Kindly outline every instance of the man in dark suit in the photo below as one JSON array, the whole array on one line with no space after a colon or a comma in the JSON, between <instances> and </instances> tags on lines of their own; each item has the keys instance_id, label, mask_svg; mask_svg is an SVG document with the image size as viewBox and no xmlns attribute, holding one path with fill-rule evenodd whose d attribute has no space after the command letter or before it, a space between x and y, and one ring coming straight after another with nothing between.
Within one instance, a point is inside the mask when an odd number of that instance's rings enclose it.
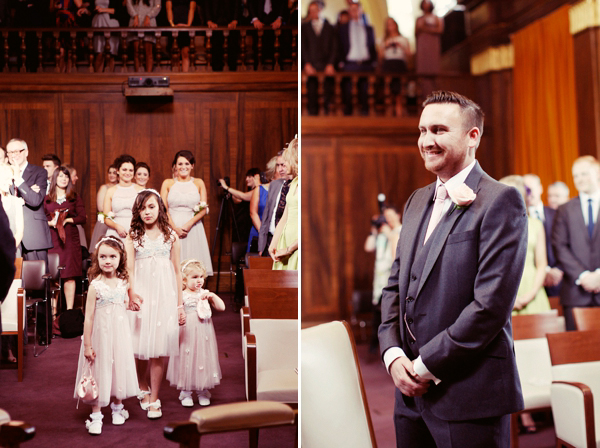
<instances>
[{"instance_id":1,"label":"man in dark suit","mask_svg":"<svg viewBox=\"0 0 600 448\"><path fill-rule=\"evenodd\" d=\"M311 115L318 115L318 81L315 75L319 72L323 72L327 75L335 75L334 67L337 54L337 36L334 27L324 18L320 16L321 8L319 1L313 0L309 5L307 19L301 26L301 42L302 46L301 57L302 68L306 74L310 76L307 83L308 97L308 110ZM325 81L324 89L325 93L324 104L326 114L333 94L334 83L333 78L327 77Z\"/></svg>"},{"instance_id":2,"label":"man in dark suit","mask_svg":"<svg viewBox=\"0 0 600 448\"><path fill-rule=\"evenodd\" d=\"M212 49L213 53L212 64L213 70L218 71L222 71L226 62L231 70L235 72L239 50L239 32L234 30L238 24L240 11L238 0L221 0L217 2L209 0L201 0L201 6L206 24L209 28L227 27L231 30L228 37L228 61L224 61L224 35L222 31L215 31L212 35Z\"/></svg>"},{"instance_id":3,"label":"man in dark suit","mask_svg":"<svg viewBox=\"0 0 600 448\"><path fill-rule=\"evenodd\" d=\"M274 234L276 225L281 217L286 203L286 197L289 185L293 177L289 163L282 158L283 151L278 152L276 168L280 178L270 183L268 195L261 221L261 227L259 231L258 250L261 255L270 257L268 250L271 241Z\"/></svg>"},{"instance_id":4,"label":"man in dark suit","mask_svg":"<svg viewBox=\"0 0 600 448\"><path fill-rule=\"evenodd\" d=\"M248 0L247 3L251 19L251 24L258 30L262 30L266 25L270 25L270 29L263 35L262 48L262 52L263 60L269 61L274 59L274 45L275 41L274 30L278 30L282 26L282 22L284 13L284 9L286 5L286 0ZM253 39L254 54L257 55L258 51L258 38ZM259 61L255 59L254 63L257 65Z\"/></svg>"},{"instance_id":5,"label":"man in dark suit","mask_svg":"<svg viewBox=\"0 0 600 448\"><path fill-rule=\"evenodd\" d=\"M483 130L483 113L477 104L453 92L435 92L425 100L419 125L420 133L418 146L427 170L437 175L437 181L414 192L406 203L402 231L388 284L382 294L382 323L378 331L383 358L397 388L394 415L398 447L509 447L510 414L524 408L513 349L511 313L522 274L526 252L527 218L523 199L517 189L500 184L485 173L474 158Z\"/></svg>"},{"instance_id":6,"label":"man in dark suit","mask_svg":"<svg viewBox=\"0 0 600 448\"><path fill-rule=\"evenodd\" d=\"M591 307L600 305L600 253L597 249L600 245L600 232L597 227L597 220L600 207L600 166L597 160L591 156L584 156L575 160L572 169L574 184L580 195L558 208L554 221L552 236L552 243L559 267L565 272L560 291L560 299L563 306L567 330L575 330L575 325L572 313L572 307Z\"/></svg>"},{"instance_id":7,"label":"man in dark suit","mask_svg":"<svg viewBox=\"0 0 600 448\"><path fill-rule=\"evenodd\" d=\"M16 194L24 200L25 204L23 210L25 226L21 246L23 260L44 260L48 266L47 250L53 246L47 218L44 211L43 204L47 187L47 172L44 168L27 163L28 149L26 142L20 139L11 139L6 146L6 152L14 173L14 185L12 192L16 186ZM51 321L48 328L38 327L38 332L44 340L50 333ZM38 322L45 322L45 312L49 312L49 302L46 311L42 307L38 316Z\"/></svg>"},{"instance_id":8,"label":"man in dark suit","mask_svg":"<svg viewBox=\"0 0 600 448\"><path fill-rule=\"evenodd\" d=\"M552 229L556 210L544 205L542 199L543 188L539 176L532 174L525 174L523 178L526 190L526 201L530 216L534 217L542 221L544 227L546 240L546 253L548 262L544 284L547 295L550 297L559 295L560 287L563 276L563 272L557 267L557 261L552 246Z\"/></svg>"}]
</instances>

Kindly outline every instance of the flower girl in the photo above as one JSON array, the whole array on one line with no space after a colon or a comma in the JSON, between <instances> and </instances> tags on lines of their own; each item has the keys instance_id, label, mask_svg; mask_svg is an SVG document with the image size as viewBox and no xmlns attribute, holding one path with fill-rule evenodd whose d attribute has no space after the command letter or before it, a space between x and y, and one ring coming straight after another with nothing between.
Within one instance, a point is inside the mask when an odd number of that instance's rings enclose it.
<instances>
[{"instance_id":1,"label":"flower girl","mask_svg":"<svg viewBox=\"0 0 600 448\"><path fill-rule=\"evenodd\" d=\"M208 390L219 384L222 377L218 357L218 351L215 333L211 318L211 306L220 311L225 311L224 301L216 295L202 288L205 282L206 272L203 262L192 259L182 262L181 269L183 277L183 305L186 315L186 325L180 328L180 338L179 355L171 357L167 373L167 378L171 384L181 391L179 398L183 406L189 407L193 406L192 391L196 389L200 405L205 406L210 404L210 394Z\"/></svg>"}]
</instances>

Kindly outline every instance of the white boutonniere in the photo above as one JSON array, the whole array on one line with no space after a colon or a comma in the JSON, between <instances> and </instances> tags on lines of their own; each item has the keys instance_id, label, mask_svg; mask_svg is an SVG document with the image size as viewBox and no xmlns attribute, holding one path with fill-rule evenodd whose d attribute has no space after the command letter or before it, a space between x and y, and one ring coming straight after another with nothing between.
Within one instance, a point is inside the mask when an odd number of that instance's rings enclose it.
<instances>
[{"instance_id":1,"label":"white boutonniere","mask_svg":"<svg viewBox=\"0 0 600 448\"><path fill-rule=\"evenodd\" d=\"M200 212L208 207L207 203L203 201L201 201L193 207L194 215L195 216ZM208 211L207 209L207 213L208 215Z\"/></svg>"},{"instance_id":2,"label":"white boutonniere","mask_svg":"<svg viewBox=\"0 0 600 448\"><path fill-rule=\"evenodd\" d=\"M448 193L453 203L452 207L449 213L450 214L457 209L461 209L466 208L471 205L476 198L476 195L470 187L463 183L463 184L452 190L449 190Z\"/></svg>"}]
</instances>

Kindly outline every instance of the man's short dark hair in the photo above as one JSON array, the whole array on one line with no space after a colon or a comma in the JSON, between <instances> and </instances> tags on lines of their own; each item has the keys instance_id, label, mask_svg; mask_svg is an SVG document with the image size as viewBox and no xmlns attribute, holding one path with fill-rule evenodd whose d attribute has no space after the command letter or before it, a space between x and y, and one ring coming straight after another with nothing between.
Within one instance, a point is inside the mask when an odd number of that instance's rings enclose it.
<instances>
[{"instance_id":1,"label":"man's short dark hair","mask_svg":"<svg viewBox=\"0 0 600 448\"><path fill-rule=\"evenodd\" d=\"M479 105L468 98L455 92L449 91L434 91L427 97L423 103L423 107L424 107L430 104L457 104L465 115L466 113L467 120L466 120L468 128L476 127L480 130L480 135L483 134L484 126L484 114Z\"/></svg>"},{"instance_id":2,"label":"man's short dark hair","mask_svg":"<svg viewBox=\"0 0 600 448\"><path fill-rule=\"evenodd\" d=\"M52 161L56 167L61 166L61 161L59 157L57 155L53 154L46 154L42 156L42 161Z\"/></svg>"}]
</instances>

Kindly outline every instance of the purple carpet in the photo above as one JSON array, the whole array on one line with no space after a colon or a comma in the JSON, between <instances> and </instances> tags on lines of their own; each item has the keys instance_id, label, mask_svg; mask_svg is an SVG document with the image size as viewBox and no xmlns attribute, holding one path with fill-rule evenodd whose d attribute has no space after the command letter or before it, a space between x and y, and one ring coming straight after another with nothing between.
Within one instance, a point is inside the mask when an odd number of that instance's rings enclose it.
<instances>
[{"instance_id":1,"label":"purple carpet","mask_svg":"<svg viewBox=\"0 0 600 448\"><path fill-rule=\"evenodd\" d=\"M200 408L194 393L195 408L183 408L178 399L179 392L164 380L160 393L163 415L162 419L151 421L141 409L135 397L124 401L125 407L130 412L130 417L123 426L112 426L110 407L103 408L104 422L101 436L89 436L84 424L92 410L90 406L80 403L78 410L73 395L78 356L81 342L80 338L64 339L59 337L54 339L48 350L37 358L33 358L32 345L26 346L26 352L23 383L17 382L17 371L4 364L0 370L0 407L8 411L13 420L23 420L36 427L36 436L24 447L80 447L84 446L105 447L165 447L177 445L163 437L163 428L169 422L188 420L192 411ZM212 405L240 401L245 401L244 364L242 356L240 320L239 314L232 312L227 294L221 294L228 307L227 311L213 313L213 321L217 337L223 378L220 384L212 390ZM296 434L295 426L260 430L259 447L293 447ZM202 447L248 447L248 433L240 431L202 437Z\"/></svg>"}]
</instances>

